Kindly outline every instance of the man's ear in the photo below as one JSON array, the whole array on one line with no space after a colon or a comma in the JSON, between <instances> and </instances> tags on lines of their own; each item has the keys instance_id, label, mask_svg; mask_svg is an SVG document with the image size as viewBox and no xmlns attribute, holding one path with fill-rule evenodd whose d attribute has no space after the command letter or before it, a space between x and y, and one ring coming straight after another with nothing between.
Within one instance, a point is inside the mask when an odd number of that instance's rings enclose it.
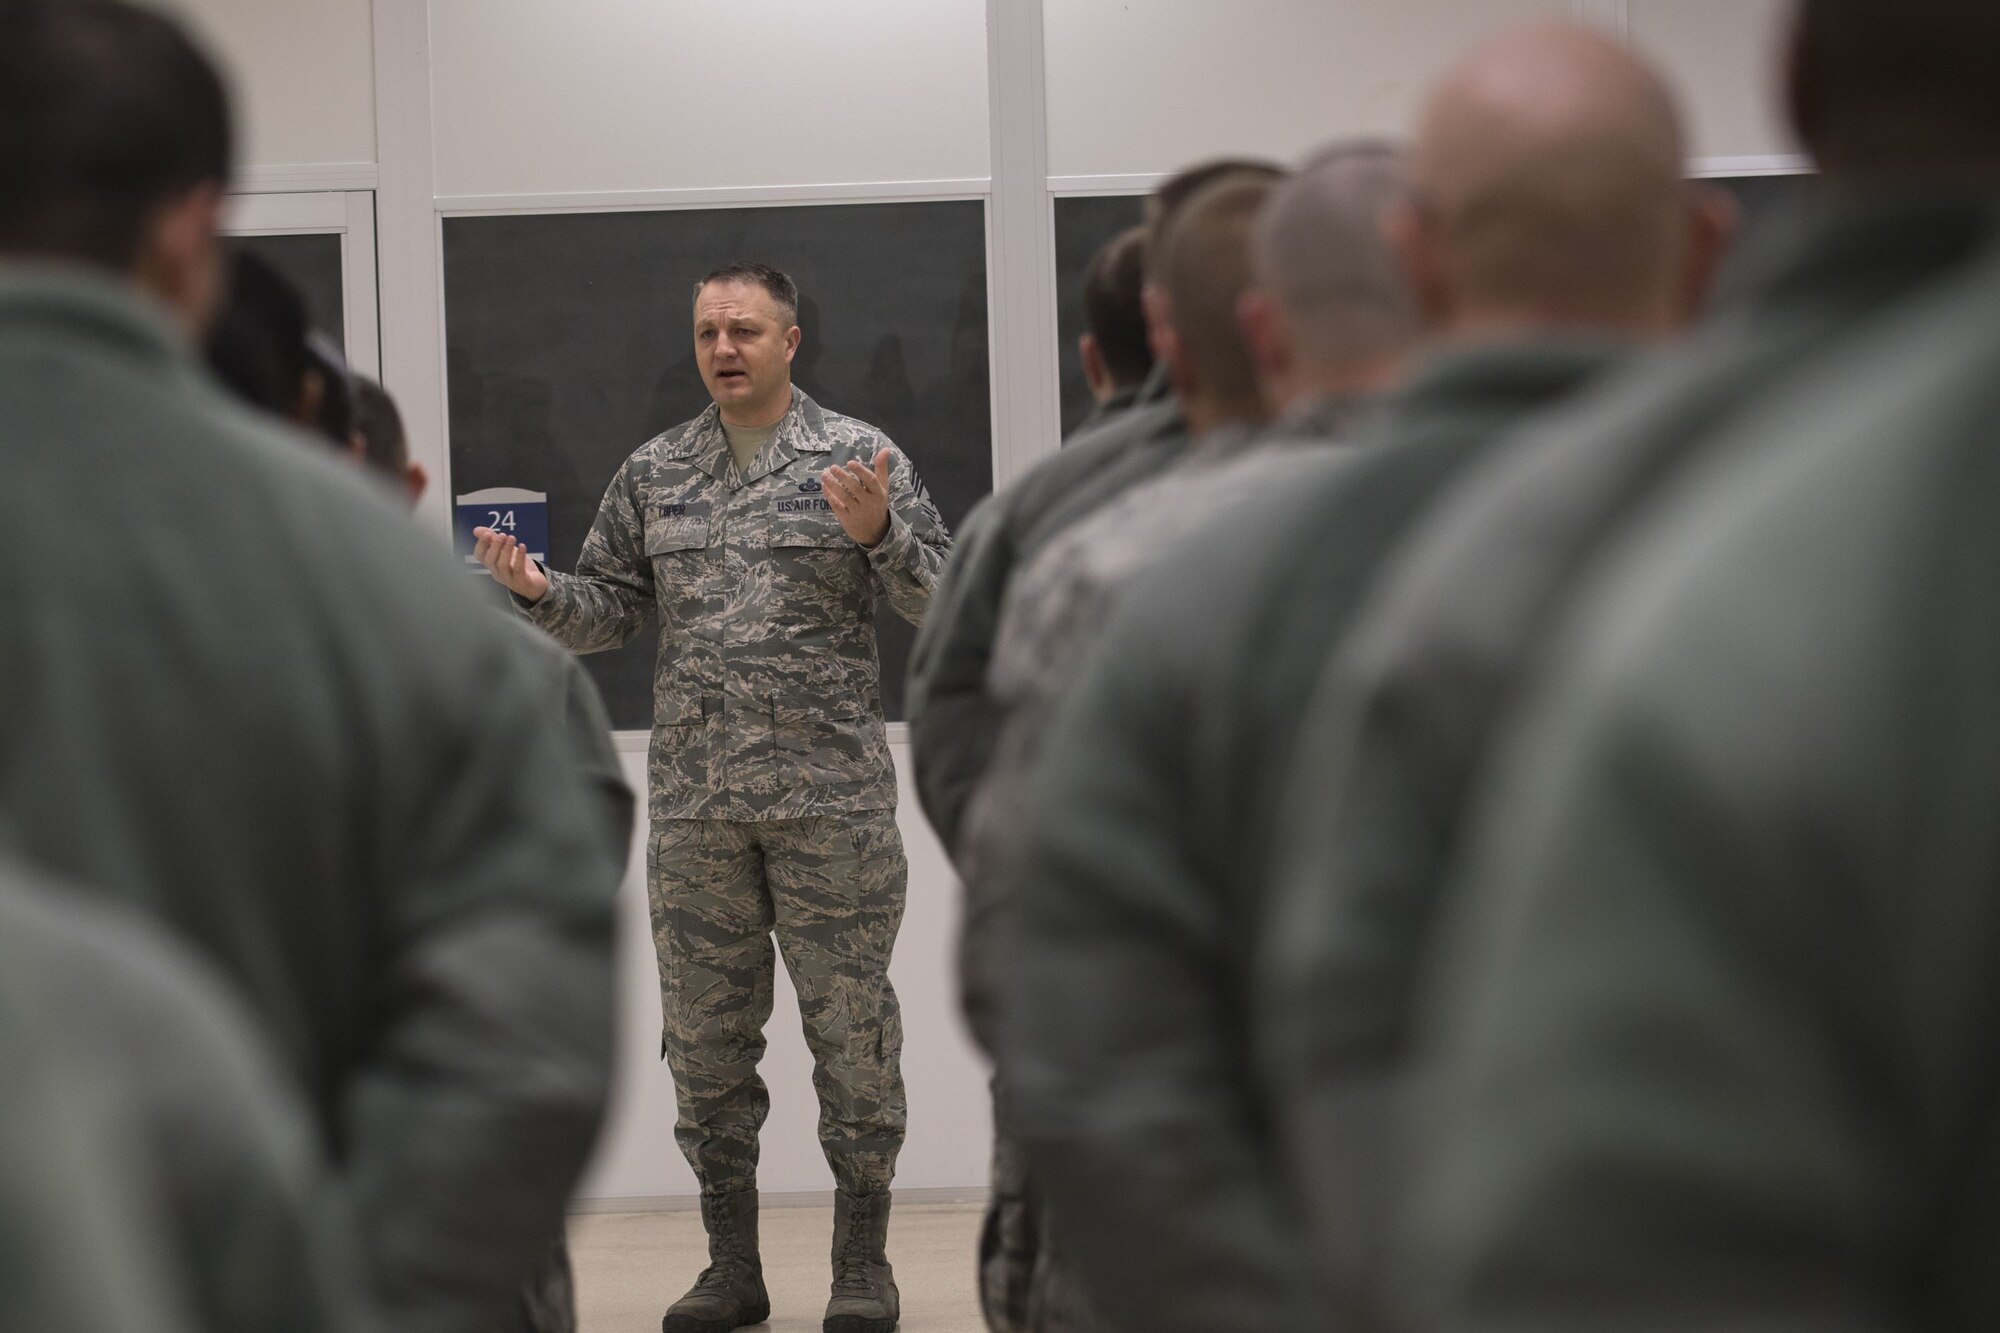
<instances>
[{"instance_id":1,"label":"man's ear","mask_svg":"<svg viewBox=\"0 0 2000 1333\"><path fill-rule=\"evenodd\" d=\"M1238 298L1236 313L1238 326L1258 377L1268 396L1272 386L1283 383L1289 376L1294 360L1290 326L1275 298L1265 289L1251 286Z\"/></svg>"},{"instance_id":2,"label":"man's ear","mask_svg":"<svg viewBox=\"0 0 2000 1333\"><path fill-rule=\"evenodd\" d=\"M1092 395L1100 401L1110 396L1113 388L1098 342L1093 334L1086 332L1078 338L1078 352L1085 378Z\"/></svg>"},{"instance_id":3,"label":"man's ear","mask_svg":"<svg viewBox=\"0 0 2000 1333\"><path fill-rule=\"evenodd\" d=\"M1426 323L1435 326L1450 320L1456 304L1444 266L1436 217L1432 211L1415 201L1405 200L1389 205L1384 211L1380 223L1384 239L1398 263Z\"/></svg>"},{"instance_id":4,"label":"man's ear","mask_svg":"<svg viewBox=\"0 0 2000 1333\"><path fill-rule=\"evenodd\" d=\"M1679 296L1681 322L1691 322L1705 309L1717 275L1732 249L1741 227L1741 209L1734 196L1719 186L1698 184L1691 187L1686 258Z\"/></svg>"},{"instance_id":5,"label":"man's ear","mask_svg":"<svg viewBox=\"0 0 2000 1333\"><path fill-rule=\"evenodd\" d=\"M223 208L223 195L220 183L206 182L157 206L149 218L134 275L139 284L171 308L195 337L204 337L212 324L223 297L224 270L219 232Z\"/></svg>"},{"instance_id":6,"label":"man's ear","mask_svg":"<svg viewBox=\"0 0 2000 1333\"><path fill-rule=\"evenodd\" d=\"M1148 338L1157 361L1167 367L1172 385L1177 395L1188 398L1197 388L1192 362L1172 321L1171 303L1163 290L1148 283L1143 292L1143 302L1148 328Z\"/></svg>"},{"instance_id":7,"label":"man's ear","mask_svg":"<svg viewBox=\"0 0 2000 1333\"><path fill-rule=\"evenodd\" d=\"M412 507L420 501L427 488L429 480L427 469L419 462L413 459L406 464L404 481Z\"/></svg>"},{"instance_id":8,"label":"man's ear","mask_svg":"<svg viewBox=\"0 0 2000 1333\"><path fill-rule=\"evenodd\" d=\"M798 325L792 325L785 334L786 347L785 358L788 364L792 362L802 342L802 330Z\"/></svg>"}]
</instances>

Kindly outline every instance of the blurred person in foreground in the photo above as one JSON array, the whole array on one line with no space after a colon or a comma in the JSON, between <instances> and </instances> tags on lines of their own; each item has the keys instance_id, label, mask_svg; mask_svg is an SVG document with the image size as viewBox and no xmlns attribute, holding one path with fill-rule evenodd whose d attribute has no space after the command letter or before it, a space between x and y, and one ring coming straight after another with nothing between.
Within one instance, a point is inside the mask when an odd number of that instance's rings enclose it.
<instances>
[{"instance_id":1,"label":"blurred person in foreground","mask_svg":"<svg viewBox=\"0 0 2000 1333\"><path fill-rule=\"evenodd\" d=\"M1611 542L1682 472L1721 447L1753 438L1736 423L1902 307L1958 282L1993 245L2000 216L2000 88L1966 52L1991 50L2000 37L1991 8L1939 0L1889 7L1853 0L1804 0L1795 15L1788 89L1793 122L1823 170L1795 211L1754 238L1697 335L1524 442L1441 506L1327 672L1301 728L1259 973L1264 979L1256 1026L1292 1144L1318 1186L1328 1238L1375 1229L1374 1213L1349 1211L1348 1162L1357 1152L1383 1162L1379 1136L1362 1128L1398 1086L1431 917L1464 853L1470 797L1570 595Z\"/></svg>"},{"instance_id":2,"label":"blurred person in foreground","mask_svg":"<svg viewBox=\"0 0 2000 1333\"><path fill-rule=\"evenodd\" d=\"M913 766L919 799L948 854L957 857L964 811L991 758L1000 714L988 691L987 675L1002 604L1013 573L1049 539L1108 500L1173 465L1187 448L1189 436L1164 367L1156 363L1129 408L1075 433L1060 449L969 513L911 653L908 704ZM1220 158L1189 167L1163 183L1147 201L1144 245L1149 257L1162 230L1195 192L1223 176L1248 171L1274 179L1282 173L1266 162Z\"/></svg>"},{"instance_id":3,"label":"blurred person in foreground","mask_svg":"<svg viewBox=\"0 0 2000 1333\"><path fill-rule=\"evenodd\" d=\"M2000 583L2000 266L1989 265L1881 322L1742 416L1622 534L1571 596L1480 782L1419 995L1411 1189L1389 1289L1398 1326L1426 1330L1846 1329L1970 1333L2000 1324L2000 1108L1993 1091L2000 1019ZM1983 8L1931 75L1981 81L2000 28Z\"/></svg>"},{"instance_id":4,"label":"blurred person in foreground","mask_svg":"<svg viewBox=\"0 0 2000 1333\"><path fill-rule=\"evenodd\" d=\"M610 1074L614 905L629 837L630 792L578 770L573 735L547 707L548 666L465 585L462 569L373 486L229 398L202 373L196 351L217 303L222 254L216 234L232 140L226 95L214 69L171 21L114 0L17 1L0 11L0 437L10 477L38 502L18 514L13 539L34 568L0 608L0 687L22 704L0 726L0 801L26 861L142 908L190 941L241 993L308 1102L355 1216L371 1294L397 1329L484 1333L500 1324L553 1232L595 1136ZM80 514L117 540L78 538Z\"/></svg>"},{"instance_id":5,"label":"blurred person in foreground","mask_svg":"<svg viewBox=\"0 0 2000 1333\"><path fill-rule=\"evenodd\" d=\"M1260 172L1225 176L1197 191L1162 232L1149 310L1183 416L1195 434L1185 456L1158 478L1135 486L1050 541L1009 586L990 670L989 691L1004 715L995 754L968 809L959 863L968 896L961 941L962 993L974 1030L991 1048L1004 966L1012 850L1020 838L1028 775L1051 712L1125 579L1178 536L1281 477L1303 472L1317 447L1338 443L1394 373L1415 332L1415 311L1380 233L1378 214L1401 196L1402 170L1394 152L1374 145L1344 145L1311 160L1299 178L1275 183ZM1026 1327L1040 1330L1097 1324L1057 1228L1044 1219L1008 1124L1005 1078L996 1085L998 1177L1020 1179L1036 1245L1009 1270L1025 1285Z\"/></svg>"},{"instance_id":6,"label":"blurred person in foreground","mask_svg":"<svg viewBox=\"0 0 2000 1333\"><path fill-rule=\"evenodd\" d=\"M364 1333L372 1329L350 1221L307 1109L252 1020L205 963L141 914L49 882L0 859L0 1104L0 1323L11 1333L271 1333Z\"/></svg>"},{"instance_id":7,"label":"blurred person in foreground","mask_svg":"<svg viewBox=\"0 0 2000 1333\"><path fill-rule=\"evenodd\" d=\"M1265 875L1297 713L1357 605L1424 507L1535 416L1588 388L1685 324L1715 262L1725 232L1707 197L1683 184L1681 122L1658 76L1625 50L1587 29L1549 23L1514 31L1465 58L1432 94L1412 152L1411 193L1385 210L1388 239L1425 331L1419 357L1373 421L1306 475L1287 476L1184 540L1126 590L1048 731L1018 866L1001 1061L1035 1172L1111 1317L1148 1330L1326 1326L1319 1302L1343 1285L1302 1243L1296 1163L1273 1136L1271 1096L1251 1057L1252 946L1264 908Z\"/></svg>"}]
</instances>

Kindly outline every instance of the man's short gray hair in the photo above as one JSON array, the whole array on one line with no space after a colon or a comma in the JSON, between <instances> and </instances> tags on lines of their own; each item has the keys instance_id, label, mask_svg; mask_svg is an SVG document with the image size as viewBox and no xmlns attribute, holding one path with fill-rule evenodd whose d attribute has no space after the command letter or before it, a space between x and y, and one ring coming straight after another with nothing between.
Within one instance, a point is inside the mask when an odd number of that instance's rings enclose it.
<instances>
[{"instance_id":1,"label":"man's short gray hair","mask_svg":"<svg viewBox=\"0 0 2000 1333\"><path fill-rule=\"evenodd\" d=\"M1380 140L1337 143L1315 153L1275 191L1263 214L1253 240L1252 256L1257 282L1277 300L1314 357L1360 361L1399 353L1416 340L1421 326L1414 296L1383 230L1384 215L1410 192L1408 165L1402 150Z\"/></svg>"}]
</instances>

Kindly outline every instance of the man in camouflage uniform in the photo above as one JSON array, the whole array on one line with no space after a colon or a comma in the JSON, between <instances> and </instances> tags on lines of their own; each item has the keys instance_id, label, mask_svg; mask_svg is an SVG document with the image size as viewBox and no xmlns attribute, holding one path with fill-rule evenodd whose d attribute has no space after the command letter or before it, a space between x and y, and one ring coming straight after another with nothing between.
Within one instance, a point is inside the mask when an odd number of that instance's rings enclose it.
<instances>
[{"instance_id":1,"label":"man in camouflage uniform","mask_svg":"<svg viewBox=\"0 0 2000 1333\"><path fill-rule=\"evenodd\" d=\"M477 553L542 628L579 653L626 643L656 610L661 626L651 758L651 902L663 989L665 1048L680 1102L676 1137L699 1180L712 1260L690 1293L667 1313L667 1333L707 1333L761 1321L769 1314L756 1243L756 1140L770 1103L756 1070L773 1001L774 932L799 995L821 1108L820 1139L839 1188L829 1333L885 1333L897 1323L897 1294L884 1252L891 1177L905 1127L900 1014L886 971L904 903L907 866L895 820L896 790L880 700L874 609L881 598L912 623L920 622L950 545L943 523L908 460L875 428L825 410L789 382L799 338L796 286L766 265L737 264L710 274L695 290L695 342L714 407L640 447L613 480L573 575L544 571L511 538L481 528Z\"/></svg>"}]
</instances>

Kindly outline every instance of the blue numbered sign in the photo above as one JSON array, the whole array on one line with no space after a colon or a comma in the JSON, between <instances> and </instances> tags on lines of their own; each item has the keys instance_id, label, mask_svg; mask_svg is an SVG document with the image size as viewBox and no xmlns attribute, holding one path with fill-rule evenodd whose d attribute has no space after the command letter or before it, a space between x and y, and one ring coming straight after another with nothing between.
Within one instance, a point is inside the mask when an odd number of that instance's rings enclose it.
<instances>
[{"instance_id":1,"label":"blue numbered sign","mask_svg":"<svg viewBox=\"0 0 2000 1333\"><path fill-rule=\"evenodd\" d=\"M547 493L515 488L492 488L456 496L454 527L456 547L473 568L481 568L472 553L475 543L473 529L488 527L512 536L524 544L532 558L546 562L548 543Z\"/></svg>"}]
</instances>

